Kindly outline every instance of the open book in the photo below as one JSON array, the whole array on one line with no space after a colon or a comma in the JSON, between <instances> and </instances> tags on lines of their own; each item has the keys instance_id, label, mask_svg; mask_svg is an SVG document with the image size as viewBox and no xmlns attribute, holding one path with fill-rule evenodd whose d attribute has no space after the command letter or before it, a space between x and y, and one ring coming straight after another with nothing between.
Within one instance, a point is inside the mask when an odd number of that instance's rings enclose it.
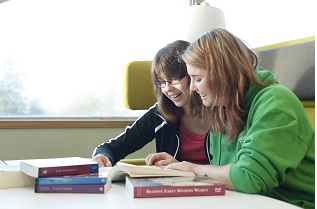
<instances>
[{"instance_id":1,"label":"open book","mask_svg":"<svg viewBox=\"0 0 317 209\"><path fill-rule=\"evenodd\" d=\"M109 170L108 177L109 177L111 181L124 181L126 176L134 177L166 177L185 176L194 176L196 175L192 172L181 171L163 168L156 166L138 165L134 165L126 163L118 162L115 166L110 169Z\"/></svg>"},{"instance_id":2,"label":"open book","mask_svg":"<svg viewBox=\"0 0 317 209\"><path fill-rule=\"evenodd\" d=\"M27 175L20 171L20 161L18 160L13 160L4 162L0 160L0 189L8 188L23 187L33 186L35 183L35 178Z\"/></svg>"}]
</instances>

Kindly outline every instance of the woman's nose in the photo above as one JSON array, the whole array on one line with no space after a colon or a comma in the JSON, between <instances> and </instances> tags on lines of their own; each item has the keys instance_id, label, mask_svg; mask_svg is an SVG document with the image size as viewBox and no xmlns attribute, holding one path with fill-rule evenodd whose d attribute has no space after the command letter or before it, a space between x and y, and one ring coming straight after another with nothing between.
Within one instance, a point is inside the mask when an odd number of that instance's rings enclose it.
<instances>
[{"instance_id":1,"label":"woman's nose","mask_svg":"<svg viewBox=\"0 0 317 209\"><path fill-rule=\"evenodd\" d=\"M167 90L167 91L174 88L174 86L168 82L166 82L165 87Z\"/></svg>"},{"instance_id":2,"label":"woman's nose","mask_svg":"<svg viewBox=\"0 0 317 209\"><path fill-rule=\"evenodd\" d=\"M197 88L196 87L192 81L191 80L190 87L190 91L196 91Z\"/></svg>"}]
</instances>

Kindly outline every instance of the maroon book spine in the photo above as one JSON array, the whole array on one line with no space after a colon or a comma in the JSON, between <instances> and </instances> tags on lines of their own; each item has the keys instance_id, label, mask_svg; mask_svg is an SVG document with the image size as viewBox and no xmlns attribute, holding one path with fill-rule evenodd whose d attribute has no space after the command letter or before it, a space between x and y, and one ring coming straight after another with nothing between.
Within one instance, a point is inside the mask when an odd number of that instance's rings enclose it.
<instances>
[{"instance_id":1,"label":"maroon book spine","mask_svg":"<svg viewBox=\"0 0 317 209\"><path fill-rule=\"evenodd\" d=\"M55 167L39 168L39 177L51 177L60 176L73 175L87 173L97 173L99 168L98 164L86 164L84 165L79 165L67 166Z\"/></svg>"},{"instance_id":2,"label":"maroon book spine","mask_svg":"<svg viewBox=\"0 0 317 209\"><path fill-rule=\"evenodd\" d=\"M103 184L89 184L85 185L35 185L35 193L89 193L104 194L105 192L105 185Z\"/></svg>"},{"instance_id":3,"label":"maroon book spine","mask_svg":"<svg viewBox=\"0 0 317 209\"><path fill-rule=\"evenodd\" d=\"M172 186L174 187L168 186L161 186L157 187L157 186L153 187L149 186L150 187L134 187L133 190L134 194L134 198L158 197L171 197L192 196L208 196L221 195L225 195L225 185L213 185L211 186L176 186L178 187Z\"/></svg>"}]
</instances>

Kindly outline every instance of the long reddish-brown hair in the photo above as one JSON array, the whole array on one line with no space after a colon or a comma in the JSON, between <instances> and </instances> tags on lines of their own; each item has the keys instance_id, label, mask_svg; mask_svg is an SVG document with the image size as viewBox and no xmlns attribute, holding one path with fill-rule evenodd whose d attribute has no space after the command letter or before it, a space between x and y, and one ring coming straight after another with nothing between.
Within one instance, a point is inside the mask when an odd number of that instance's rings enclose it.
<instances>
[{"instance_id":1,"label":"long reddish-brown hair","mask_svg":"<svg viewBox=\"0 0 317 209\"><path fill-rule=\"evenodd\" d=\"M214 104L210 107L203 107L202 114L209 123L211 131L215 134L220 132L226 134L229 141L236 139L244 127L248 110L242 106L242 101L249 86L253 83L257 85L264 86L270 84L264 84L259 81L255 75L254 70L258 63L257 55L241 40L225 29L214 29L203 35L189 46L182 56L182 59L188 64L196 68L208 71L206 75L209 82L208 86L214 100Z\"/></svg>"}]
</instances>

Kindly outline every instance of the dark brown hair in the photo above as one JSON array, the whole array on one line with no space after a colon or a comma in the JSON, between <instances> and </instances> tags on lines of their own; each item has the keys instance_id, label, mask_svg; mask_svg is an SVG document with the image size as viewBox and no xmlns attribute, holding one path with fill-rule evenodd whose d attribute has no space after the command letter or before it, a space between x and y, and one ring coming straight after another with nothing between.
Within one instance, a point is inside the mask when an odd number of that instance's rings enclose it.
<instances>
[{"instance_id":1,"label":"dark brown hair","mask_svg":"<svg viewBox=\"0 0 317 209\"><path fill-rule=\"evenodd\" d=\"M157 98L159 111L166 120L174 122L180 118L184 113L183 107L178 107L168 98L162 93L162 89L154 84L157 82L162 75L166 76L168 78L182 77L183 75L187 76L190 82L189 77L187 73L187 69L186 64L181 58L182 54L190 44L188 41L178 40L168 44L157 52L152 62L152 67L151 72L152 80L154 87L154 92ZM202 105L200 99L197 95L191 95L188 102L190 103L191 109L192 114L195 114L198 118L201 111Z\"/></svg>"}]
</instances>

